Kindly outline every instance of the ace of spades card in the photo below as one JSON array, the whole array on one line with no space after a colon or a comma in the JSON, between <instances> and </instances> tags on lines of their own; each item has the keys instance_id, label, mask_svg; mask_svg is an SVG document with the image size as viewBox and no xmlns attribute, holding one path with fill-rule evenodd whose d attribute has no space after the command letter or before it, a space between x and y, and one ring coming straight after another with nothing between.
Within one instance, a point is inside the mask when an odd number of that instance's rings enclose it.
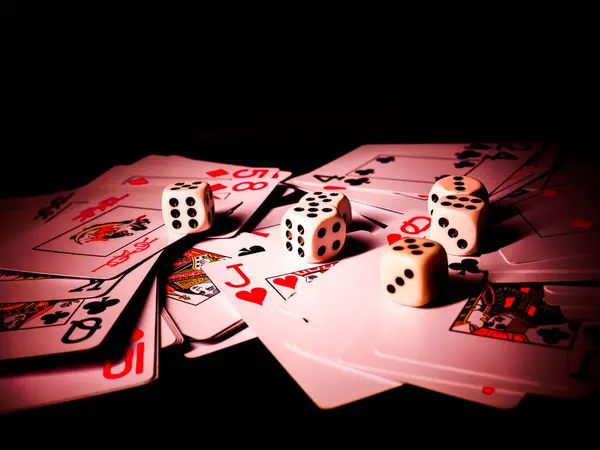
<instances>
[{"instance_id":1,"label":"ace of spades card","mask_svg":"<svg viewBox=\"0 0 600 450\"><path fill-rule=\"evenodd\" d=\"M132 299L143 281L150 275L159 255L155 255L134 269L114 287L109 295L94 298L40 301L32 299L15 303L4 303L0 305L0 361L89 350L99 346L117 321Z\"/></svg>"}]
</instances>

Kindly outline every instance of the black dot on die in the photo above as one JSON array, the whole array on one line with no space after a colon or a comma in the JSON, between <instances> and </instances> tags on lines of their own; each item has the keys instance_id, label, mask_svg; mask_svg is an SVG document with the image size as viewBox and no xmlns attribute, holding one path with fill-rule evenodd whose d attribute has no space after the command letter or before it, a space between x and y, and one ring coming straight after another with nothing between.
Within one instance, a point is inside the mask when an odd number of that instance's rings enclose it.
<instances>
[{"instance_id":1,"label":"black dot on die","mask_svg":"<svg viewBox=\"0 0 600 450\"><path fill-rule=\"evenodd\" d=\"M305 254L303 249L302 248L298 248L298 253L300 257L304 257L304 253Z\"/></svg>"},{"instance_id":2,"label":"black dot on die","mask_svg":"<svg viewBox=\"0 0 600 450\"><path fill-rule=\"evenodd\" d=\"M407 246L409 247L407 248L411 249L415 249L419 248L419 245L415 244L412 244Z\"/></svg>"},{"instance_id":3,"label":"black dot on die","mask_svg":"<svg viewBox=\"0 0 600 450\"><path fill-rule=\"evenodd\" d=\"M452 178L455 179L453 180L459 181L463 180L463 177L461 176L456 176Z\"/></svg>"},{"instance_id":4,"label":"black dot on die","mask_svg":"<svg viewBox=\"0 0 600 450\"><path fill-rule=\"evenodd\" d=\"M300 207L297 207L293 209L295 210L293 211L300 212L304 211L304 208Z\"/></svg>"},{"instance_id":5,"label":"black dot on die","mask_svg":"<svg viewBox=\"0 0 600 450\"><path fill-rule=\"evenodd\" d=\"M174 208L171 212L171 216L174 218L178 218L180 215L180 214L179 210L175 209Z\"/></svg>"},{"instance_id":6,"label":"black dot on die","mask_svg":"<svg viewBox=\"0 0 600 450\"><path fill-rule=\"evenodd\" d=\"M315 191L317 192L313 192L313 195L318 196L318 195L322 195L323 193L319 191Z\"/></svg>"},{"instance_id":7,"label":"black dot on die","mask_svg":"<svg viewBox=\"0 0 600 450\"><path fill-rule=\"evenodd\" d=\"M299 236L297 240L298 240L298 243L302 246L303 246L305 242L302 236Z\"/></svg>"},{"instance_id":8,"label":"black dot on die","mask_svg":"<svg viewBox=\"0 0 600 450\"><path fill-rule=\"evenodd\" d=\"M293 248L292 244L288 241L286 243L286 247L288 251L291 251Z\"/></svg>"},{"instance_id":9,"label":"black dot on die","mask_svg":"<svg viewBox=\"0 0 600 450\"><path fill-rule=\"evenodd\" d=\"M459 186L455 188L458 191L465 191L466 189L466 188L462 186Z\"/></svg>"},{"instance_id":10,"label":"black dot on die","mask_svg":"<svg viewBox=\"0 0 600 450\"><path fill-rule=\"evenodd\" d=\"M310 212L314 212L312 213L317 212L318 212L318 208L309 208L308 211Z\"/></svg>"},{"instance_id":11,"label":"black dot on die","mask_svg":"<svg viewBox=\"0 0 600 450\"><path fill-rule=\"evenodd\" d=\"M436 194L432 194L431 196L431 200L435 203L437 203L439 199L439 198Z\"/></svg>"},{"instance_id":12,"label":"black dot on die","mask_svg":"<svg viewBox=\"0 0 600 450\"><path fill-rule=\"evenodd\" d=\"M401 277L397 277L396 276L395 281L398 286L402 286L404 285L404 281Z\"/></svg>"},{"instance_id":13,"label":"black dot on die","mask_svg":"<svg viewBox=\"0 0 600 450\"><path fill-rule=\"evenodd\" d=\"M324 237L326 233L326 229L323 227L319 229L317 235L319 238L323 238Z\"/></svg>"},{"instance_id":14,"label":"black dot on die","mask_svg":"<svg viewBox=\"0 0 600 450\"><path fill-rule=\"evenodd\" d=\"M453 195L449 195L448 197L447 195L447 198L453 200L457 199L457 196Z\"/></svg>"},{"instance_id":15,"label":"black dot on die","mask_svg":"<svg viewBox=\"0 0 600 450\"><path fill-rule=\"evenodd\" d=\"M180 221L178 220L174 220L172 223L172 225L174 229L177 229L181 228L182 225Z\"/></svg>"},{"instance_id":16,"label":"black dot on die","mask_svg":"<svg viewBox=\"0 0 600 450\"><path fill-rule=\"evenodd\" d=\"M471 202L474 203L479 204L477 203L482 203L482 200L480 199L474 198L476 199L471 199Z\"/></svg>"},{"instance_id":17,"label":"black dot on die","mask_svg":"<svg viewBox=\"0 0 600 450\"><path fill-rule=\"evenodd\" d=\"M395 293L395 289L396 290L394 286L390 284L386 286L386 288L388 292L392 294Z\"/></svg>"},{"instance_id":18,"label":"black dot on die","mask_svg":"<svg viewBox=\"0 0 600 450\"><path fill-rule=\"evenodd\" d=\"M286 235L287 239L291 240L293 236L292 235L291 231L287 230L286 231Z\"/></svg>"},{"instance_id":19,"label":"black dot on die","mask_svg":"<svg viewBox=\"0 0 600 450\"><path fill-rule=\"evenodd\" d=\"M453 207L456 208L463 208L464 206L464 205L460 203L453 204Z\"/></svg>"},{"instance_id":20,"label":"black dot on die","mask_svg":"<svg viewBox=\"0 0 600 450\"><path fill-rule=\"evenodd\" d=\"M182 186L186 183L180 182L176 183L173 184L176 186Z\"/></svg>"},{"instance_id":21,"label":"black dot on die","mask_svg":"<svg viewBox=\"0 0 600 450\"><path fill-rule=\"evenodd\" d=\"M189 206L194 206L195 204L195 199L193 197L190 197L186 198L186 204Z\"/></svg>"},{"instance_id":22,"label":"black dot on die","mask_svg":"<svg viewBox=\"0 0 600 450\"><path fill-rule=\"evenodd\" d=\"M300 234L304 234L304 230L305 231L302 225L298 225L297 228L297 229Z\"/></svg>"},{"instance_id":23,"label":"black dot on die","mask_svg":"<svg viewBox=\"0 0 600 450\"><path fill-rule=\"evenodd\" d=\"M332 246L333 250L338 250L341 244L342 243L338 240L334 241L334 242Z\"/></svg>"},{"instance_id":24,"label":"black dot on die","mask_svg":"<svg viewBox=\"0 0 600 450\"><path fill-rule=\"evenodd\" d=\"M323 199L327 197L326 195L320 195L317 197Z\"/></svg>"},{"instance_id":25,"label":"black dot on die","mask_svg":"<svg viewBox=\"0 0 600 450\"><path fill-rule=\"evenodd\" d=\"M316 213L310 213L306 215L308 216L306 217L313 218L314 218L318 216Z\"/></svg>"},{"instance_id":26,"label":"black dot on die","mask_svg":"<svg viewBox=\"0 0 600 450\"><path fill-rule=\"evenodd\" d=\"M198 224L197 220L193 219L190 219L188 223L190 227L194 229L197 228Z\"/></svg>"},{"instance_id":27,"label":"black dot on die","mask_svg":"<svg viewBox=\"0 0 600 450\"><path fill-rule=\"evenodd\" d=\"M453 228L448 230L448 236L451 238L456 238L458 235L458 231L455 229Z\"/></svg>"},{"instance_id":28,"label":"black dot on die","mask_svg":"<svg viewBox=\"0 0 600 450\"><path fill-rule=\"evenodd\" d=\"M427 242L422 244L424 245L422 246L427 247L433 247L435 244L431 242Z\"/></svg>"},{"instance_id":29,"label":"black dot on die","mask_svg":"<svg viewBox=\"0 0 600 450\"><path fill-rule=\"evenodd\" d=\"M459 197L458 200L461 201L466 202L464 201L469 201L469 198L467 197Z\"/></svg>"},{"instance_id":30,"label":"black dot on die","mask_svg":"<svg viewBox=\"0 0 600 450\"><path fill-rule=\"evenodd\" d=\"M189 188L192 186L189 184L184 184L186 185L182 185L181 188Z\"/></svg>"},{"instance_id":31,"label":"black dot on die","mask_svg":"<svg viewBox=\"0 0 600 450\"><path fill-rule=\"evenodd\" d=\"M177 187L174 187L169 190L178 190L181 188Z\"/></svg>"},{"instance_id":32,"label":"black dot on die","mask_svg":"<svg viewBox=\"0 0 600 450\"><path fill-rule=\"evenodd\" d=\"M323 256L326 250L326 247L324 246L320 246L317 252L318 256Z\"/></svg>"},{"instance_id":33,"label":"black dot on die","mask_svg":"<svg viewBox=\"0 0 600 450\"><path fill-rule=\"evenodd\" d=\"M398 251L404 250L404 247L402 246L395 246L394 245L393 250Z\"/></svg>"},{"instance_id":34,"label":"black dot on die","mask_svg":"<svg viewBox=\"0 0 600 450\"><path fill-rule=\"evenodd\" d=\"M473 205L467 205L465 208L469 210L473 210L477 209L477 207Z\"/></svg>"},{"instance_id":35,"label":"black dot on die","mask_svg":"<svg viewBox=\"0 0 600 450\"><path fill-rule=\"evenodd\" d=\"M213 198L213 193L211 189L209 192L209 196L212 201Z\"/></svg>"},{"instance_id":36,"label":"black dot on die","mask_svg":"<svg viewBox=\"0 0 600 450\"><path fill-rule=\"evenodd\" d=\"M317 202L313 202L309 203L309 206L314 207L320 206L319 205L319 203Z\"/></svg>"},{"instance_id":37,"label":"black dot on die","mask_svg":"<svg viewBox=\"0 0 600 450\"><path fill-rule=\"evenodd\" d=\"M175 207L177 207L179 203L179 201L175 198L171 198L169 201L170 206Z\"/></svg>"},{"instance_id":38,"label":"black dot on die","mask_svg":"<svg viewBox=\"0 0 600 450\"><path fill-rule=\"evenodd\" d=\"M202 183L202 181L195 181L191 183L194 185L198 185Z\"/></svg>"},{"instance_id":39,"label":"black dot on die","mask_svg":"<svg viewBox=\"0 0 600 450\"><path fill-rule=\"evenodd\" d=\"M333 211L331 208L323 208L322 211L327 213ZM344 215L344 220L345 218L345 213Z\"/></svg>"},{"instance_id":40,"label":"black dot on die","mask_svg":"<svg viewBox=\"0 0 600 450\"><path fill-rule=\"evenodd\" d=\"M404 274L407 278L412 279L414 275L414 274L411 269L406 269L404 272Z\"/></svg>"},{"instance_id":41,"label":"black dot on die","mask_svg":"<svg viewBox=\"0 0 600 450\"><path fill-rule=\"evenodd\" d=\"M191 186L189 187L187 188L189 189L197 189L197 186Z\"/></svg>"},{"instance_id":42,"label":"black dot on die","mask_svg":"<svg viewBox=\"0 0 600 450\"><path fill-rule=\"evenodd\" d=\"M335 193L330 193L330 196L335 196L333 197L338 196L339 196L339 193L333 192Z\"/></svg>"},{"instance_id":43,"label":"black dot on die","mask_svg":"<svg viewBox=\"0 0 600 450\"><path fill-rule=\"evenodd\" d=\"M430 211L430 215L433 215L434 210L433 209Z\"/></svg>"},{"instance_id":44,"label":"black dot on die","mask_svg":"<svg viewBox=\"0 0 600 450\"><path fill-rule=\"evenodd\" d=\"M205 202L208 206L209 201L209 197L207 193L205 196Z\"/></svg>"},{"instance_id":45,"label":"black dot on die","mask_svg":"<svg viewBox=\"0 0 600 450\"><path fill-rule=\"evenodd\" d=\"M288 229L291 229L292 225L292 222L288 219L286 219L285 224Z\"/></svg>"},{"instance_id":46,"label":"black dot on die","mask_svg":"<svg viewBox=\"0 0 600 450\"><path fill-rule=\"evenodd\" d=\"M338 232L340 230L341 226L340 222L336 222L333 226L332 229L334 233Z\"/></svg>"},{"instance_id":47,"label":"black dot on die","mask_svg":"<svg viewBox=\"0 0 600 450\"><path fill-rule=\"evenodd\" d=\"M331 199L327 198L322 200L324 201L322 202L324 202L328 203L332 201Z\"/></svg>"},{"instance_id":48,"label":"black dot on die","mask_svg":"<svg viewBox=\"0 0 600 450\"><path fill-rule=\"evenodd\" d=\"M443 228L447 227L449 224L449 220L443 217L439 219L438 224Z\"/></svg>"},{"instance_id":49,"label":"black dot on die","mask_svg":"<svg viewBox=\"0 0 600 450\"><path fill-rule=\"evenodd\" d=\"M445 201L440 204L443 206L450 206L453 204L450 202Z\"/></svg>"},{"instance_id":50,"label":"black dot on die","mask_svg":"<svg viewBox=\"0 0 600 450\"><path fill-rule=\"evenodd\" d=\"M463 239L459 239L457 242L457 246L461 249L465 249L467 246L468 245L467 241Z\"/></svg>"},{"instance_id":51,"label":"black dot on die","mask_svg":"<svg viewBox=\"0 0 600 450\"><path fill-rule=\"evenodd\" d=\"M464 184L464 182L460 181L456 182L453 183L457 186L463 186Z\"/></svg>"},{"instance_id":52,"label":"black dot on die","mask_svg":"<svg viewBox=\"0 0 600 450\"><path fill-rule=\"evenodd\" d=\"M423 254L423 251L419 250L413 250L411 253L414 255L419 255Z\"/></svg>"},{"instance_id":53,"label":"black dot on die","mask_svg":"<svg viewBox=\"0 0 600 450\"><path fill-rule=\"evenodd\" d=\"M313 201L316 199L313 197L308 197L310 198L306 198L305 200L311 202L309 201Z\"/></svg>"},{"instance_id":54,"label":"black dot on die","mask_svg":"<svg viewBox=\"0 0 600 450\"><path fill-rule=\"evenodd\" d=\"M187 212L188 216L191 217L195 217L197 215L197 211L193 208L189 208Z\"/></svg>"},{"instance_id":55,"label":"black dot on die","mask_svg":"<svg viewBox=\"0 0 600 450\"><path fill-rule=\"evenodd\" d=\"M410 244L411 243L415 243L416 241L415 239L411 238L407 239L406 239L403 241Z\"/></svg>"},{"instance_id":56,"label":"black dot on die","mask_svg":"<svg viewBox=\"0 0 600 450\"><path fill-rule=\"evenodd\" d=\"M345 223L347 219L347 214L345 213L343 213L342 217L344 221Z\"/></svg>"}]
</instances>

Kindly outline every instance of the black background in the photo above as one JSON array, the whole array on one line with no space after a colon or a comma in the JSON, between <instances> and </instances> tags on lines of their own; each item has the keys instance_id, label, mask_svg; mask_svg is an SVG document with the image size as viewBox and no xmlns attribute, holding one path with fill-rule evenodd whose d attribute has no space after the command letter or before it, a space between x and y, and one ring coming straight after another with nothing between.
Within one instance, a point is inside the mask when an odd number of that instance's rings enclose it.
<instances>
[{"instance_id":1,"label":"black background","mask_svg":"<svg viewBox=\"0 0 600 450\"><path fill-rule=\"evenodd\" d=\"M15 102L11 104L3 135L2 197L40 195L76 187L90 181L115 164L129 164L149 154L178 154L200 159L255 166L275 166L297 175L312 169L363 144L377 143L554 140L575 157L596 159L592 119L584 108L587 101L571 83L568 90L556 69L513 61L494 73L486 63L477 74L463 67L440 67L421 78L393 73L394 89L383 88L372 72L369 80L329 75L313 70L308 84L300 73L295 79L256 76L251 65L240 63L233 74L217 83L200 76L192 89L178 85L179 76L189 82L206 67L191 74L175 70L166 77L122 70L115 64L108 70L88 59L77 71L57 74L39 64L44 76L31 76L13 92ZM319 410L257 339L196 360L187 360L177 346L161 352L159 379L148 386L2 417L8 428L25 424L60 424L112 422L127 430L140 423L150 434L158 432L210 435L211 425L227 423L284 424L289 438L314 422L358 419L363 423L395 422L406 434L419 424L433 429L446 424L463 425L476 419L486 424L527 423L535 427L561 423L553 430L581 428L598 405L596 400L574 401L528 396L516 410L500 411L411 386L407 386L329 411ZM222 436L243 445L243 436Z\"/></svg>"}]
</instances>

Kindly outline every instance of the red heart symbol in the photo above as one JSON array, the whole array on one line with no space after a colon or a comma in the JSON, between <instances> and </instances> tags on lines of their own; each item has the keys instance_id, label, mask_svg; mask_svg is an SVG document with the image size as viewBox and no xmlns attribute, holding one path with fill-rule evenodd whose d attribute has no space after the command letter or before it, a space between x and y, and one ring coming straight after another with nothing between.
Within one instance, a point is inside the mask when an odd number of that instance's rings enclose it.
<instances>
[{"instance_id":1,"label":"red heart symbol","mask_svg":"<svg viewBox=\"0 0 600 450\"><path fill-rule=\"evenodd\" d=\"M428 195L424 194L418 194L418 197L421 198L428 198Z\"/></svg>"},{"instance_id":2,"label":"red heart symbol","mask_svg":"<svg viewBox=\"0 0 600 450\"><path fill-rule=\"evenodd\" d=\"M144 178L136 178L129 180L129 184L134 185L141 185L148 184L148 180Z\"/></svg>"},{"instance_id":3,"label":"red heart symbol","mask_svg":"<svg viewBox=\"0 0 600 450\"><path fill-rule=\"evenodd\" d=\"M263 301L266 296L267 292L264 288L252 288L251 291L240 291L236 292L236 297L242 300L258 304L258 305L262 305Z\"/></svg>"},{"instance_id":4,"label":"red heart symbol","mask_svg":"<svg viewBox=\"0 0 600 450\"><path fill-rule=\"evenodd\" d=\"M490 386L484 386L482 389L482 393L486 395L491 395L495 392L495 388Z\"/></svg>"},{"instance_id":5,"label":"red heart symbol","mask_svg":"<svg viewBox=\"0 0 600 450\"><path fill-rule=\"evenodd\" d=\"M297 277L292 275L289 275L284 278L277 278L273 280L274 283L281 286L287 287L291 289L294 289L297 283L298 278Z\"/></svg>"},{"instance_id":6,"label":"red heart symbol","mask_svg":"<svg viewBox=\"0 0 600 450\"><path fill-rule=\"evenodd\" d=\"M345 190L346 188L347 187L335 186L324 186L323 189L326 190Z\"/></svg>"},{"instance_id":7,"label":"red heart symbol","mask_svg":"<svg viewBox=\"0 0 600 450\"><path fill-rule=\"evenodd\" d=\"M391 245L401 239L402 239L402 236L400 234L392 233L388 235L387 236L387 240L389 245Z\"/></svg>"}]
</instances>

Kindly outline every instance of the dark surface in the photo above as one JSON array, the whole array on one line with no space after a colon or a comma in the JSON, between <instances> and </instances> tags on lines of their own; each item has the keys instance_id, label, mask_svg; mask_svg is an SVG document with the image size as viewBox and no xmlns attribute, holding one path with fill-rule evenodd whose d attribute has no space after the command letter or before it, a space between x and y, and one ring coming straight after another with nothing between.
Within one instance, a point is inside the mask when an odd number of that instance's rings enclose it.
<instances>
[{"instance_id":1,"label":"dark surface","mask_svg":"<svg viewBox=\"0 0 600 450\"><path fill-rule=\"evenodd\" d=\"M575 120L552 102L533 102L528 109L514 109L508 104L491 112L472 109L469 102L457 108L450 103L419 103L416 98L395 106L376 109L285 111L262 113L243 111L225 114L214 111L170 111L158 108L120 108L108 117L96 112L88 115L67 114L68 121L57 119L29 128L26 134L5 136L6 148L14 148L3 167L2 196L39 195L76 187L89 181L114 165L131 163L148 154L178 154L194 158L257 166L277 166L296 175L310 170L363 144L376 143L530 140L556 139L572 154L583 155L584 137L576 133ZM155 432L210 433L210 424L284 424L290 438L313 422L358 419L363 423L396 422L408 434L418 425L432 427L469 424L467 433L472 443L486 441L485 432L526 423L525 427L555 424L556 432L588 428L585 424L598 406L597 399L563 400L528 396L516 410L502 411L410 386L406 386L329 411L318 409L258 339L197 359L185 359L181 346L160 351L160 378L147 386L1 417L7 428L35 423L44 424L96 423L107 419L127 430L134 421ZM227 436L239 444L243 446L243 436ZM39 156L32 157L33 149L40 150Z\"/></svg>"}]
</instances>

